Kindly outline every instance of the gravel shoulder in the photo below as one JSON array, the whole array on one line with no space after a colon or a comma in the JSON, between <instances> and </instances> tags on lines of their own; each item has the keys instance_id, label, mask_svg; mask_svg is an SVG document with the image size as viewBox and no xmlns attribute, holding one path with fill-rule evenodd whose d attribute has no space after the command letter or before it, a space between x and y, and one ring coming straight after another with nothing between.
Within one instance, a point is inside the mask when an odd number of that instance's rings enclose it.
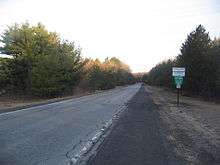
<instances>
[{"instance_id":1,"label":"gravel shoulder","mask_svg":"<svg viewBox=\"0 0 220 165\"><path fill-rule=\"evenodd\" d=\"M156 87L146 86L146 90L150 93L151 98L153 99L155 103L158 107L160 117L166 127L166 137L167 141L174 149L175 154L180 158L186 162L183 164L196 165L215 165L220 164L220 104L200 100L194 98L181 96L180 99L181 102L179 107L176 106L176 94L170 91L160 88Z\"/></svg>"},{"instance_id":2,"label":"gravel shoulder","mask_svg":"<svg viewBox=\"0 0 220 165\"><path fill-rule=\"evenodd\" d=\"M154 103L150 96L145 90L144 86L142 86L137 94L128 102L128 106L127 110L122 113L118 121L113 127L111 132L106 138L103 143L99 148L96 155L91 158L90 159L87 164L90 165L149 165L154 165L183 164L182 160L176 158L172 151L172 146L166 142L166 138L162 123L158 113L158 107Z\"/></svg>"}]
</instances>

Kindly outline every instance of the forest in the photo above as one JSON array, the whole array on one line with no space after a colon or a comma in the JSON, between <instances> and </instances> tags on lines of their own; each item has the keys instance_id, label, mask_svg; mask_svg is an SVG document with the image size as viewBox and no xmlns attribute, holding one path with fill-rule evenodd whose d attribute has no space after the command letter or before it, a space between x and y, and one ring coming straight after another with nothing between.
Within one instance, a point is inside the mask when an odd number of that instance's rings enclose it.
<instances>
[{"instance_id":1,"label":"forest","mask_svg":"<svg viewBox=\"0 0 220 165\"><path fill-rule=\"evenodd\" d=\"M42 97L52 97L72 94L75 88L79 87L85 90L101 90L113 88L118 85L122 85L135 83L135 78L132 74L129 66L125 64L115 57L107 58L102 62L97 59L83 58L81 54L81 49L75 46L74 42L63 40L56 32L49 32L40 22L36 26L32 26L28 23L24 23L22 24L15 24L6 28L1 37L0 43L1 41L0 53L8 55L12 58L0 58L0 94L18 94Z\"/></svg>"},{"instance_id":2,"label":"forest","mask_svg":"<svg viewBox=\"0 0 220 165\"><path fill-rule=\"evenodd\" d=\"M151 69L148 73L143 76L143 81L151 85L163 86L175 89L174 80L172 76L172 67L186 67L186 75L182 87L183 90L190 94L200 96L207 98L220 98L220 38L211 39L209 34L203 26L199 24L196 29L189 34L180 49L180 54L173 59L170 59L166 61L161 62Z\"/></svg>"}]
</instances>

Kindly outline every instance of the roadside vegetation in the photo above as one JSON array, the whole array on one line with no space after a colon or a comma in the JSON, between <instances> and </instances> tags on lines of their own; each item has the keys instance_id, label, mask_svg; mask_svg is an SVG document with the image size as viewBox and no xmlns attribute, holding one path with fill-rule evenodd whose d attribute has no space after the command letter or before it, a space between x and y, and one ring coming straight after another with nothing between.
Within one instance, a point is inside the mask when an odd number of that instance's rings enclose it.
<instances>
[{"instance_id":1,"label":"roadside vegetation","mask_svg":"<svg viewBox=\"0 0 220 165\"><path fill-rule=\"evenodd\" d=\"M129 66L125 64L115 57L111 58L106 58L104 62L100 62L97 58L96 60L83 58L81 54L81 49L75 46L75 44L66 40L62 40L56 32L50 32L40 23L35 26L31 26L28 22L20 25L16 24L7 28L1 36L1 41L0 53L10 55L12 58L0 58L0 94L6 93L13 94L18 94L43 97L51 97L64 95L73 93L74 89L80 87L84 89L91 90L108 89L113 88L117 85L131 84L135 82L135 78L131 73Z\"/></svg>"},{"instance_id":2,"label":"roadside vegetation","mask_svg":"<svg viewBox=\"0 0 220 165\"><path fill-rule=\"evenodd\" d=\"M146 74L142 78L142 80L151 85L164 86L171 88L175 88L174 81L172 77L172 67L176 66L177 67L186 67L186 76L183 83L183 89L192 94L202 96L207 98L220 97L220 38L216 38L213 40L211 40L209 34L203 26L199 25L195 30L190 33L185 41L182 45L180 49L180 53L175 59L171 60L164 61L158 64L154 67Z\"/></svg>"}]
</instances>

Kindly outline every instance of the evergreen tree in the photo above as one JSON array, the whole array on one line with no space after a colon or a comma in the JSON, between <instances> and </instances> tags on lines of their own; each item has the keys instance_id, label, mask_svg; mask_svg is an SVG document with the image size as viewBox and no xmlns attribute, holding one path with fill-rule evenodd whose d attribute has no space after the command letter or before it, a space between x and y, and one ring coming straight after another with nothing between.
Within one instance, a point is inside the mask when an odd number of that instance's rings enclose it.
<instances>
[{"instance_id":1,"label":"evergreen tree","mask_svg":"<svg viewBox=\"0 0 220 165\"><path fill-rule=\"evenodd\" d=\"M61 94L68 89L70 89L79 82L82 74L83 64L83 60L80 54L80 50L76 48L73 43L66 41L62 41L57 34L52 32L48 32L43 25L39 23L37 26L31 26L27 23L19 25L16 24L7 28L3 34L1 42L4 44L0 49L2 53L13 56L13 58L7 61L3 68L7 67L9 68L0 71L5 73L10 79L6 85L12 87L13 91L18 91L23 93L44 96L49 96ZM5 71L7 70L7 74Z\"/></svg>"},{"instance_id":2,"label":"evergreen tree","mask_svg":"<svg viewBox=\"0 0 220 165\"><path fill-rule=\"evenodd\" d=\"M212 68L210 66L210 61L209 52L211 45L211 40L209 36L209 32L208 34L205 29L202 25L199 25L196 29L195 31L191 32L188 36L186 40L182 45L181 50L180 48L181 53L177 58L177 64L182 67L185 67L186 69L185 85L186 89L191 91L195 94L202 94L208 91L209 85L210 77L212 77L211 72Z\"/></svg>"}]
</instances>

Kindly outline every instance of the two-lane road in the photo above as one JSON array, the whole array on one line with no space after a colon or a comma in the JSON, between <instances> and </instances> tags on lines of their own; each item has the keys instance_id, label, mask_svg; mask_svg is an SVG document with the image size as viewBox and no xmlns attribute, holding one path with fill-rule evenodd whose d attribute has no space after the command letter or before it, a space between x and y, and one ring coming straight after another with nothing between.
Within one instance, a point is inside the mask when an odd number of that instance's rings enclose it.
<instances>
[{"instance_id":1,"label":"two-lane road","mask_svg":"<svg viewBox=\"0 0 220 165\"><path fill-rule=\"evenodd\" d=\"M43 164L50 165L66 164L67 160L65 156L66 152L71 149L71 147L83 139L88 138L87 135L94 132L106 122L111 119L113 115L123 107L137 92L140 88L140 83L126 87L122 87L96 94L49 104L30 108L5 114L0 114L0 165L39 165Z\"/></svg>"}]
</instances>

